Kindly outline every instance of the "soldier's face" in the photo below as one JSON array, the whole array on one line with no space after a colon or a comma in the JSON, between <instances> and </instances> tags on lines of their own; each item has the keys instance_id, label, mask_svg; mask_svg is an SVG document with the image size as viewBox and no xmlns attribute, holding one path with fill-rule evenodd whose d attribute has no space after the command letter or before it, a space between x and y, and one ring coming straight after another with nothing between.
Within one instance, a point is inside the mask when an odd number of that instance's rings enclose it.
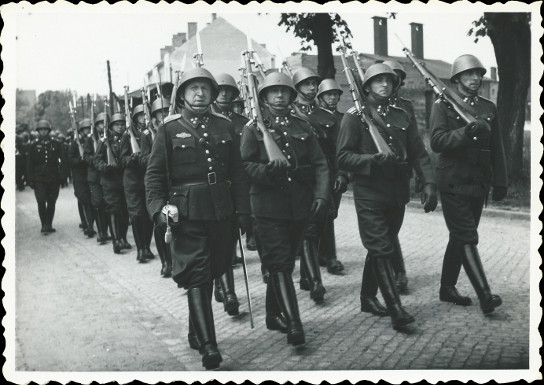
<instances>
[{"instance_id":1,"label":"soldier's face","mask_svg":"<svg viewBox=\"0 0 544 385\"><path fill-rule=\"evenodd\" d=\"M49 136L50 130L49 130L45 128L41 128L37 129L38 134L40 138L44 138L48 136Z\"/></svg>"},{"instance_id":2,"label":"soldier's face","mask_svg":"<svg viewBox=\"0 0 544 385\"><path fill-rule=\"evenodd\" d=\"M104 124L103 122L99 122L95 124L95 127L98 133L102 134L104 129Z\"/></svg>"},{"instance_id":3,"label":"soldier's face","mask_svg":"<svg viewBox=\"0 0 544 385\"><path fill-rule=\"evenodd\" d=\"M196 80L188 83L184 90L184 98L185 102L194 107L206 107L211 103L212 87L209 81Z\"/></svg>"},{"instance_id":4,"label":"soldier's face","mask_svg":"<svg viewBox=\"0 0 544 385\"><path fill-rule=\"evenodd\" d=\"M299 82L298 88L300 92L308 97L313 98L316 96L318 88L318 83L317 79L313 78L312 78L304 80L300 84Z\"/></svg>"},{"instance_id":5,"label":"soldier's face","mask_svg":"<svg viewBox=\"0 0 544 385\"><path fill-rule=\"evenodd\" d=\"M393 79L391 75L382 74L375 77L371 79L369 86L370 95L371 95L378 99L383 99L388 98L391 96L393 88Z\"/></svg>"},{"instance_id":6,"label":"soldier's face","mask_svg":"<svg viewBox=\"0 0 544 385\"><path fill-rule=\"evenodd\" d=\"M330 108L336 108L340 98L340 92L336 91L328 91L321 94L321 97L324 103Z\"/></svg>"},{"instance_id":7,"label":"soldier's face","mask_svg":"<svg viewBox=\"0 0 544 385\"><path fill-rule=\"evenodd\" d=\"M81 134L84 136L88 136L90 133L90 127L86 127L81 129Z\"/></svg>"},{"instance_id":8,"label":"soldier's face","mask_svg":"<svg viewBox=\"0 0 544 385\"><path fill-rule=\"evenodd\" d=\"M282 86L274 86L267 88L265 95L265 103L273 107L282 108L286 108L289 104L291 95L291 91L288 87Z\"/></svg>"},{"instance_id":9,"label":"soldier's face","mask_svg":"<svg viewBox=\"0 0 544 385\"><path fill-rule=\"evenodd\" d=\"M113 131L118 134L122 134L123 133L125 129L125 125L121 122L114 122L112 126Z\"/></svg>"},{"instance_id":10,"label":"soldier's face","mask_svg":"<svg viewBox=\"0 0 544 385\"><path fill-rule=\"evenodd\" d=\"M234 90L230 87L224 86L220 86L219 89L218 96L216 100L219 104L226 104L231 103L234 98Z\"/></svg>"},{"instance_id":11,"label":"soldier's face","mask_svg":"<svg viewBox=\"0 0 544 385\"><path fill-rule=\"evenodd\" d=\"M156 110L154 117L155 115L155 119L159 125L160 124L161 124L166 115L166 110L158 110L157 112Z\"/></svg>"},{"instance_id":12,"label":"soldier's face","mask_svg":"<svg viewBox=\"0 0 544 385\"><path fill-rule=\"evenodd\" d=\"M461 86L461 90L467 93L472 94L477 93L481 85L482 79L483 78L481 70L477 69L471 69L473 70L468 70L461 73L458 77L458 82Z\"/></svg>"},{"instance_id":13,"label":"soldier's face","mask_svg":"<svg viewBox=\"0 0 544 385\"><path fill-rule=\"evenodd\" d=\"M139 113L138 113L135 118L136 123L140 125L144 125L145 123L145 117L143 112Z\"/></svg>"}]
</instances>

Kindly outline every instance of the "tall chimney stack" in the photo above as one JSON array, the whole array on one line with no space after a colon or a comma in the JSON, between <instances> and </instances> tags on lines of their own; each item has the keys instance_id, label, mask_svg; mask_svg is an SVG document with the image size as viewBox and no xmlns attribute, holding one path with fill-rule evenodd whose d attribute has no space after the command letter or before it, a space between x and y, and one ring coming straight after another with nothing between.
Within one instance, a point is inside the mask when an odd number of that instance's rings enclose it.
<instances>
[{"instance_id":1,"label":"tall chimney stack","mask_svg":"<svg viewBox=\"0 0 544 385\"><path fill-rule=\"evenodd\" d=\"M195 22L189 22L188 25L188 39L190 39L194 36L196 35L197 31L197 23Z\"/></svg>"},{"instance_id":2,"label":"tall chimney stack","mask_svg":"<svg viewBox=\"0 0 544 385\"><path fill-rule=\"evenodd\" d=\"M387 18L375 16L371 18L374 20L374 51L375 55L388 56L388 47L387 24Z\"/></svg>"},{"instance_id":3,"label":"tall chimney stack","mask_svg":"<svg viewBox=\"0 0 544 385\"><path fill-rule=\"evenodd\" d=\"M217 17L217 13L213 13L211 14L212 18L212 22L214 22L215 21Z\"/></svg>"},{"instance_id":4,"label":"tall chimney stack","mask_svg":"<svg viewBox=\"0 0 544 385\"><path fill-rule=\"evenodd\" d=\"M424 59L423 34L423 25L419 23L410 23L411 27L411 36L412 52L416 58Z\"/></svg>"}]
</instances>

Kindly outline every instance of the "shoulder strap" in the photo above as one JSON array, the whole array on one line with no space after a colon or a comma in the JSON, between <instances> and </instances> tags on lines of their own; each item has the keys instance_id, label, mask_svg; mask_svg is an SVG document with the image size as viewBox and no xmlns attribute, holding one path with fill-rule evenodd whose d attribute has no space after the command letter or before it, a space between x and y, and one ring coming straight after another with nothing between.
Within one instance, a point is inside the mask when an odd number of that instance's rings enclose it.
<instances>
[{"instance_id":1,"label":"shoulder strap","mask_svg":"<svg viewBox=\"0 0 544 385\"><path fill-rule=\"evenodd\" d=\"M407 157L407 152L404 146L394 131L395 130L390 129L378 113L374 107L367 103L366 108L370 113L371 119L375 122L379 129L380 134L383 136L383 131L387 135L392 138L395 144L392 148L399 158L403 161L405 161Z\"/></svg>"}]
</instances>

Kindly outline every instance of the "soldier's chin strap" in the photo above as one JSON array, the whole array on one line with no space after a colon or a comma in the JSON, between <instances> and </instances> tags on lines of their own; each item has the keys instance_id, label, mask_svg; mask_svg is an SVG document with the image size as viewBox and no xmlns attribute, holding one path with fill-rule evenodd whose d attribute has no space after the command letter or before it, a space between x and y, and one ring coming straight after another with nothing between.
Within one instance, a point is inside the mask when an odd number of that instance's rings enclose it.
<instances>
[{"instance_id":1,"label":"soldier's chin strap","mask_svg":"<svg viewBox=\"0 0 544 385\"><path fill-rule=\"evenodd\" d=\"M184 104L185 108L199 115L201 115L209 111L210 109L211 104L209 104L204 107L196 107L185 101Z\"/></svg>"}]
</instances>

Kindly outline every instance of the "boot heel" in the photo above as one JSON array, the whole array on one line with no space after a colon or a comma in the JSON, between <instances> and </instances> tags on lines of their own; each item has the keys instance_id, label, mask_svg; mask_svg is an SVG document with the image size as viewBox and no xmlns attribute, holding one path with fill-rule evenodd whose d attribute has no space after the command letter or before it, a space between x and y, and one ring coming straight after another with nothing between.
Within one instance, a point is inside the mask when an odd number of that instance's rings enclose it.
<instances>
[{"instance_id":1,"label":"boot heel","mask_svg":"<svg viewBox=\"0 0 544 385\"><path fill-rule=\"evenodd\" d=\"M210 343L205 345L202 349L202 364L207 370L211 370L219 368L221 361L222 363L222 358L220 353L215 345Z\"/></svg>"},{"instance_id":2,"label":"boot heel","mask_svg":"<svg viewBox=\"0 0 544 385\"><path fill-rule=\"evenodd\" d=\"M305 343L305 335L301 324L299 323L291 323L288 328L287 335L287 342L293 346L297 346L301 345Z\"/></svg>"}]
</instances>

